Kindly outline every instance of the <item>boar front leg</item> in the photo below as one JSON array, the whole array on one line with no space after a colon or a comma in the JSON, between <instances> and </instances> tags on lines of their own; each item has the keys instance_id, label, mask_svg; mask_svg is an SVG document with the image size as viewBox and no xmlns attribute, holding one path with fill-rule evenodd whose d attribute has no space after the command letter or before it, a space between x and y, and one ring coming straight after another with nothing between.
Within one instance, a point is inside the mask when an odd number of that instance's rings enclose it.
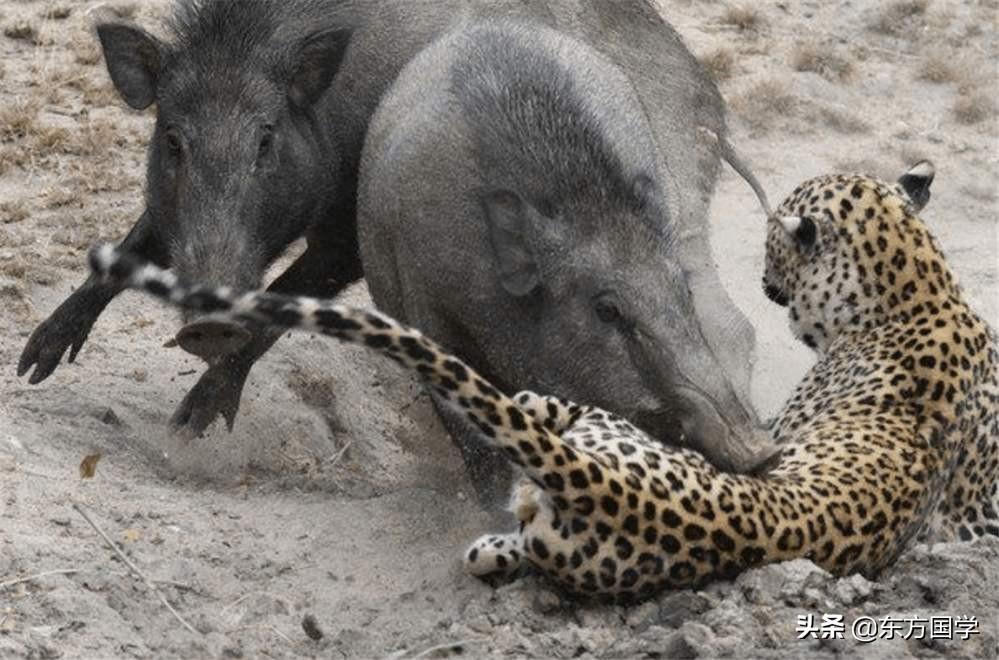
<instances>
[{"instance_id":1,"label":"boar front leg","mask_svg":"<svg viewBox=\"0 0 999 660\"><path fill-rule=\"evenodd\" d=\"M501 510L507 502L513 480L513 470L508 457L501 451L489 445L479 431L449 405L441 401L437 394L430 390L431 400L445 428L460 451L468 473L470 482L475 490L480 505L491 511Z\"/></svg>"},{"instance_id":2,"label":"boar front leg","mask_svg":"<svg viewBox=\"0 0 999 660\"><path fill-rule=\"evenodd\" d=\"M21 377L34 367L28 383L36 384L48 378L58 366L65 352L69 349L68 362L73 362L86 340L93 325L106 307L123 290L119 285L100 281L92 275L32 332L18 362L17 375ZM121 243L120 248L152 261L163 268L169 266L167 252L155 232L148 211L145 211Z\"/></svg>"}]
</instances>

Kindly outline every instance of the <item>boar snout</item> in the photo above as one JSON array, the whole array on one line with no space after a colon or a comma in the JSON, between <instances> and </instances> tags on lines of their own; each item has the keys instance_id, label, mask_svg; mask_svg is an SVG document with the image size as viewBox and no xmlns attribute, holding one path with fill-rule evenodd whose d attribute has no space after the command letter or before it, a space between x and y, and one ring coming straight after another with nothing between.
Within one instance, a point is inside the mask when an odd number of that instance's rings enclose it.
<instances>
[{"instance_id":1,"label":"boar snout","mask_svg":"<svg viewBox=\"0 0 999 660\"><path fill-rule=\"evenodd\" d=\"M700 452L720 470L736 473L747 473L756 472L769 466L777 451L769 433L759 425L754 414L737 410L736 420L732 415L723 415L710 399L695 389L683 387L678 393L681 402L679 419L686 445Z\"/></svg>"},{"instance_id":2,"label":"boar snout","mask_svg":"<svg viewBox=\"0 0 999 660\"><path fill-rule=\"evenodd\" d=\"M266 262L259 249L237 223L224 223L225 213L218 212L192 217L192 227L209 227L190 232L198 241L189 241L182 247L176 245L172 252L174 271L182 281L201 283L205 286L223 286L238 292L254 290L259 287ZM239 321L202 311L185 310L181 314L183 325L175 337L176 344L187 352L203 359L210 364L218 359L234 353L247 345L253 337L252 329Z\"/></svg>"},{"instance_id":3,"label":"boar snout","mask_svg":"<svg viewBox=\"0 0 999 660\"><path fill-rule=\"evenodd\" d=\"M189 353L199 357L210 363L221 357L234 353L248 344L251 338L251 332L235 322L223 320L206 318L199 318L185 324L176 335L176 341L179 346Z\"/></svg>"}]
</instances>

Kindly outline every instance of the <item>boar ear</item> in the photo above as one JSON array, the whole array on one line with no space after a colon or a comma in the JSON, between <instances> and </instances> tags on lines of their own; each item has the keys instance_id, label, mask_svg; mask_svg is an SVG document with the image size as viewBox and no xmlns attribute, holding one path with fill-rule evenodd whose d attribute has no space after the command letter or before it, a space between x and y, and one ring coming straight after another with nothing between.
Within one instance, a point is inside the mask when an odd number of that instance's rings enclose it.
<instances>
[{"instance_id":1,"label":"boar ear","mask_svg":"<svg viewBox=\"0 0 999 660\"><path fill-rule=\"evenodd\" d=\"M97 30L110 76L118 92L129 106L137 110L143 110L154 102L157 84L161 69L163 49L159 41L138 27L122 23L106 23L98 25Z\"/></svg>"},{"instance_id":2,"label":"boar ear","mask_svg":"<svg viewBox=\"0 0 999 660\"><path fill-rule=\"evenodd\" d=\"M935 168L929 160L922 160L909 169L898 181L899 185L904 189L912 202L911 207L912 212L917 213L926 206L930 198L930 188L935 175Z\"/></svg>"},{"instance_id":3,"label":"boar ear","mask_svg":"<svg viewBox=\"0 0 999 660\"><path fill-rule=\"evenodd\" d=\"M541 284L536 260L529 244L529 215L537 212L516 193L509 190L497 190L486 193L481 199L487 222L489 239L496 262L501 284L506 291L514 296L524 296L535 290Z\"/></svg>"},{"instance_id":4,"label":"boar ear","mask_svg":"<svg viewBox=\"0 0 999 660\"><path fill-rule=\"evenodd\" d=\"M294 103L301 107L308 107L315 103L329 87L342 62L344 54L351 37L351 31L346 29L335 29L318 32L306 38L300 48L296 65L289 86L289 95Z\"/></svg>"}]
</instances>

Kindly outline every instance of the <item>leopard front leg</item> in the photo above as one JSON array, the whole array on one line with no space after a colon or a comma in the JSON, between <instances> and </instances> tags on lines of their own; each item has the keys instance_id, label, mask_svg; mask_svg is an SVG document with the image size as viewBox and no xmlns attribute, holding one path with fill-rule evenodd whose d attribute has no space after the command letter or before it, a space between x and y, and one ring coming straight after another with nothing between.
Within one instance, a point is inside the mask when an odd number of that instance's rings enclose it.
<instances>
[{"instance_id":1,"label":"leopard front leg","mask_svg":"<svg viewBox=\"0 0 999 660\"><path fill-rule=\"evenodd\" d=\"M464 564L466 571L473 576L482 577L499 574L506 576L514 574L522 566L524 559L524 544L523 537L520 531L498 535L490 534L483 535L470 546L465 555Z\"/></svg>"},{"instance_id":2,"label":"leopard front leg","mask_svg":"<svg viewBox=\"0 0 999 660\"><path fill-rule=\"evenodd\" d=\"M535 519L541 508L541 499L544 495L540 488L528 478L521 478L512 489L509 507L520 523L519 530L506 534L486 534L475 541L466 552L464 562L466 570L474 576L481 577L497 574L512 575L520 568L524 560L524 528Z\"/></svg>"}]
</instances>

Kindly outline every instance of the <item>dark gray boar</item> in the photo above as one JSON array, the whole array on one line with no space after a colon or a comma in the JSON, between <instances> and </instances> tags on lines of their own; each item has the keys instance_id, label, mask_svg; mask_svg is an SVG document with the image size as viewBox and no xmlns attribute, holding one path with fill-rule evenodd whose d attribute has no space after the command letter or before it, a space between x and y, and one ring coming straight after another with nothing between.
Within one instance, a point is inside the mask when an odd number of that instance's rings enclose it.
<instances>
[{"instance_id":1,"label":"dark gray boar","mask_svg":"<svg viewBox=\"0 0 999 660\"><path fill-rule=\"evenodd\" d=\"M241 290L257 288L265 268L294 240L304 235L309 239L307 251L272 285L275 290L331 294L361 276L354 229L353 188L341 182L355 179L358 147L338 132L342 111L330 89L352 35L331 9L335 3L314 0L289 3L246 0L179 4L171 23L172 40L165 43L135 26L121 23L100 24L97 29L112 82L126 103L137 110L156 104L156 124L148 149L145 211L120 246L162 265L170 265L181 277L212 282ZM178 409L173 422L199 433L221 412L232 423L249 366L274 342L274 334L253 333L237 325L194 321L176 337L181 346L212 364ZM19 376L34 367L31 384L50 376L67 349L72 362L95 321L119 289L90 278L33 332L19 362Z\"/></svg>"},{"instance_id":2,"label":"dark gray boar","mask_svg":"<svg viewBox=\"0 0 999 660\"><path fill-rule=\"evenodd\" d=\"M379 307L434 336L504 389L535 389L606 408L627 417L663 441L693 445L723 468L746 467L758 419L729 379L702 331L681 254L691 248L689 217L705 225L704 205L684 209L676 189L699 189L701 172L692 153L680 159L670 144L672 134L696 134L697 123L721 111L718 99L693 113L685 107L691 93L650 106L636 91L638 80L586 42L538 24L500 20L477 21L456 29L423 51L405 68L372 119L362 160L358 207L360 244L370 291ZM739 322L750 343L752 333L730 303L713 310L709 324ZM463 436L464 451L476 453L474 431L444 413L452 432ZM650 56L648 64L667 78L677 70L666 66L671 58L696 67L683 50L681 57ZM477 485L496 475L502 461L477 458ZM648 115L670 115L673 127L657 133ZM713 89L702 75L698 84Z\"/></svg>"}]
</instances>

